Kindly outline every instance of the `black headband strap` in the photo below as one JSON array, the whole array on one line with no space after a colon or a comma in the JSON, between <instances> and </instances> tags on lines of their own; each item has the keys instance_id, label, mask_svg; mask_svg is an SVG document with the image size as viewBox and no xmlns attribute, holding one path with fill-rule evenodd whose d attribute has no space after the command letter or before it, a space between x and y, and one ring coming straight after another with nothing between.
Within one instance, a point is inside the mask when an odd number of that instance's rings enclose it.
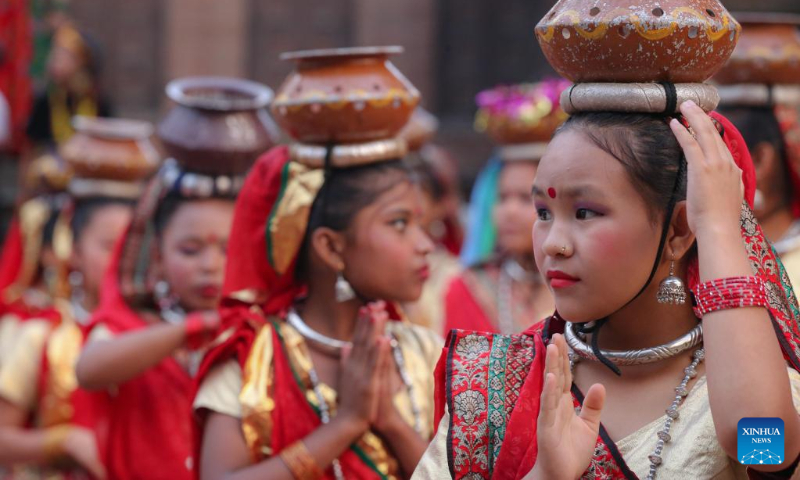
<instances>
[{"instance_id":1,"label":"black headband strap","mask_svg":"<svg viewBox=\"0 0 800 480\"><path fill-rule=\"evenodd\" d=\"M666 96L666 104L664 112L665 114L670 115L674 114L676 112L678 99L677 96L677 91L674 83L665 81L658 83L664 88Z\"/></svg>"}]
</instances>

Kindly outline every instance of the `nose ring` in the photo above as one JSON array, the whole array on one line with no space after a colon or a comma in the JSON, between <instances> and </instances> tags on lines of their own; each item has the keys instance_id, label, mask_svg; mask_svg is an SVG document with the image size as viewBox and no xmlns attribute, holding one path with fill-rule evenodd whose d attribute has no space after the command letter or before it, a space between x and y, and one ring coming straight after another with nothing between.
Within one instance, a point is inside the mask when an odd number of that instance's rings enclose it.
<instances>
[{"instance_id":1,"label":"nose ring","mask_svg":"<svg viewBox=\"0 0 800 480\"><path fill-rule=\"evenodd\" d=\"M566 244L565 246L562 246L560 251L561 255L565 255L567 248Z\"/></svg>"}]
</instances>

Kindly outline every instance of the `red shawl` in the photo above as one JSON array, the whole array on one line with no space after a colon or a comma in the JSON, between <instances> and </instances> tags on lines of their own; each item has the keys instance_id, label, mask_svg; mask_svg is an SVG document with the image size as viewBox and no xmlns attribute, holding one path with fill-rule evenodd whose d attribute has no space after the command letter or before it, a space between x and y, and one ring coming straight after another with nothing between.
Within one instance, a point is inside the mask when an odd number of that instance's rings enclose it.
<instances>
[{"instance_id":1,"label":"red shawl","mask_svg":"<svg viewBox=\"0 0 800 480\"><path fill-rule=\"evenodd\" d=\"M462 274L452 280L445 296L445 315L444 332L448 332L454 329L500 333L497 327L488 316L483 307L470 289Z\"/></svg>"},{"instance_id":2,"label":"red shawl","mask_svg":"<svg viewBox=\"0 0 800 480\"><path fill-rule=\"evenodd\" d=\"M448 460L453 478L519 480L532 469L537 455L536 426L544 372L544 347L551 334L563 332L564 322L554 315L546 324L539 323L521 335L505 336L459 331L451 332L436 370L436 426L440 422L447 404L451 415L451 431L448 436ZM742 215L742 232L752 264L769 283L770 312L785 358L795 369L800 370L800 332L797 321L800 311L786 274L776 254L766 241L750 209L744 208ZM502 353L506 363L498 371L505 371L503 396L513 396L513 402L507 403L508 410L497 411L505 420L501 446L492 442L491 430L498 428L486 418L468 419L458 408L458 394L470 395L469 389L483 392L474 398L489 399L488 383L469 384L473 378L487 378L492 375L489 365L497 348L510 352L515 347L528 353L515 357L510 353ZM724 139L738 166L742 169L747 204L751 206L755 192L755 174L751 158L741 135L727 119L716 113L711 113L724 129ZM636 479L602 428L591 467L604 478ZM486 445L488 461L469 461L475 444ZM689 268L689 287L698 283L698 263L695 258ZM486 417L493 405L477 405L477 411ZM453 434L453 428L475 437L469 441L462 440L463 436ZM467 383L458 374L458 370L474 372ZM573 387L576 406L582 401L582 394ZM487 424L486 431L474 426L482 421ZM452 460L455 454L465 455L459 463ZM514 384L513 378L522 378L522 385Z\"/></svg>"},{"instance_id":3,"label":"red shawl","mask_svg":"<svg viewBox=\"0 0 800 480\"><path fill-rule=\"evenodd\" d=\"M171 356L134 379L118 386L115 392L109 395L109 415L108 438L101 452L109 477L116 480L157 479L171 480L192 478L191 424L188 420L191 411L192 395L192 380L186 372ZM120 292L117 272L122 248L128 236L127 232L118 242L114 257L105 278L102 293L101 304L92 317L90 328L102 324L115 334L146 328L149 324L124 301Z\"/></svg>"},{"instance_id":4,"label":"red shawl","mask_svg":"<svg viewBox=\"0 0 800 480\"><path fill-rule=\"evenodd\" d=\"M279 274L270 265L265 234L269 218L282 193L286 180L289 161L288 148L280 145L259 158L248 176L237 201L229 244L226 277L221 308L222 330L234 332L229 339L209 352L201 365L196 384L197 388L212 368L222 362L234 358L243 366L247 359L258 329L266 320L267 316L280 316L306 288L295 279L294 261L285 274ZM313 432L321 423L318 415L309 404L303 391L296 381L278 333L273 328L274 376L274 399L276 405L270 444L276 453ZM375 479L380 477L355 451L349 450L339 458L346 477L356 479ZM195 448L198 453L202 440L202 425L198 425ZM329 468L324 479L335 479Z\"/></svg>"}]
</instances>

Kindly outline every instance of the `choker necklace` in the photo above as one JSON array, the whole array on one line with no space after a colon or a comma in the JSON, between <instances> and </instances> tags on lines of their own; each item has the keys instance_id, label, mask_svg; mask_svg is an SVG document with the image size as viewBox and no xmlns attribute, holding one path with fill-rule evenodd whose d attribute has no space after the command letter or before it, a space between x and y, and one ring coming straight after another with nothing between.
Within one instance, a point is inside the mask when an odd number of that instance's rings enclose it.
<instances>
[{"instance_id":1,"label":"choker necklace","mask_svg":"<svg viewBox=\"0 0 800 480\"><path fill-rule=\"evenodd\" d=\"M325 353L335 356L341 356L342 349L346 346L351 346L352 342L343 341L326 336L313 329L304 322L295 309L289 309L287 316L287 322L303 337L308 341L316 346Z\"/></svg>"},{"instance_id":2,"label":"choker necklace","mask_svg":"<svg viewBox=\"0 0 800 480\"><path fill-rule=\"evenodd\" d=\"M616 365L621 366L629 366L653 363L673 357L696 346L702 342L702 324L698 323L696 327L680 337L670 342L657 346L633 350L599 350L603 355ZM565 338L570 348L576 357L589 360L597 360L590 345L573 330L573 324L568 322L565 328Z\"/></svg>"}]
</instances>

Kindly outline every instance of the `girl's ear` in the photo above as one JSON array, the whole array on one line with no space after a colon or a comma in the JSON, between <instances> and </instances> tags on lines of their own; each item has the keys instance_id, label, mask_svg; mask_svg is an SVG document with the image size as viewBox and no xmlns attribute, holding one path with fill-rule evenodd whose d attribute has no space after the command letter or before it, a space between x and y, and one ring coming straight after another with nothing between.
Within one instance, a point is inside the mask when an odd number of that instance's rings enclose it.
<instances>
[{"instance_id":1,"label":"girl's ear","mask_svg":"<svg viewBox=\"0 0 800 480\"><path fill-rule=\"evenodd\" d=\"M676 204L672 218L666 244L667 251L672 253L676 261L682 259L690 250L695 242L695 235L689 227L687 212L687 205L686 201L681 201ZM668 255L664 257L669 260L671 256Z\"/></svg>"},{"instance_id":2,"label":"girl's ear","mask_svg":"<svg viewBox=\"0 0 800 480\"><path fill-rule=\"evenodd\" d=\"M345 248L345 238L343 234L331 229L327 227L319 227L312 234L310 244L313 251L331 271L340 272L344 270L345 266L344 260L342 254Z\"/></svg>"}]
</instances>

